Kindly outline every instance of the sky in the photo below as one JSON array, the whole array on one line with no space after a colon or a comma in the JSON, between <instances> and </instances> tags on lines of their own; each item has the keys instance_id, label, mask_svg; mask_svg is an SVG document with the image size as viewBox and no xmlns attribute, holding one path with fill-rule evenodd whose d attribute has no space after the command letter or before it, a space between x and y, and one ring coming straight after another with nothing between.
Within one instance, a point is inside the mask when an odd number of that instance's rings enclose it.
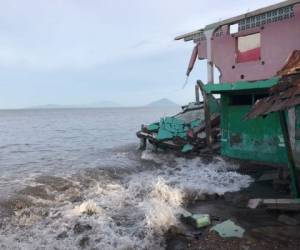
<instances>
[{"instance_id":1,"label":"sky","mask_svg":"<svg viewBox=\"0 0 300 250\"><path fill-rule=\"evenodd\" d=\"M0 0L0 109L19 108L50 104L71 105L92 105L107 101L118 103L124 106L136 106L143 105L161 98L168 98L180 104L188 103L194 99L194 85L197 79L206 80L206 68L204 62L198 61L190 77L187 87L182 89L185 79L186 68L193 48L193 44L173 40L177 36L201 28L208 24L281 1L270 0L147 0L4 0Z\"/></svg>"}]
</instances>

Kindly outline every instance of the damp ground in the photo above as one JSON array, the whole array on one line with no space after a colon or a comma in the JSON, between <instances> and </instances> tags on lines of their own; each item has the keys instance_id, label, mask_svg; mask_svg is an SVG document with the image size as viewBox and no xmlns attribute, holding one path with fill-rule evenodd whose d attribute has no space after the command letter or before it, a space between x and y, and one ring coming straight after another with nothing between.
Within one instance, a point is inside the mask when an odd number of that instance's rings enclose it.
<instances>
[{"instance_id":1,"label":"damp ground","mask_svg":"<svg viewBox=\"0 0 300 250\"><path fill-rule=\"evenodd\" d=\"M290 198L289 190L275 190L272 181L258 181L258 177L265 172L275 170L270 168L262 171L261 166L255 166L255 168L245 169L239 171L245 173L245 171L254 179L248 188L243 189L237 192L228 192L223 195L211 195L204 197L200 200L196 200L188 204L186 208L189 212L197 214L209 214L213 224L203 229L196 229L189 225L184 224L181 229L171 230L168 235L167 248L176 250L183 249L220 249L236 250L241 249L254 250L259 249L263 250L284 249L300 249L300 213L296 211L269 210L265 208L250 209L248 206L249 199L256 198ZM242 238L223 238L214 231L210 230L212 226L225 221L229 219L246 230ZM282 215L292 218L295 224L291 225L287 222L277 220Z\"/></svg>"}]
</instances>

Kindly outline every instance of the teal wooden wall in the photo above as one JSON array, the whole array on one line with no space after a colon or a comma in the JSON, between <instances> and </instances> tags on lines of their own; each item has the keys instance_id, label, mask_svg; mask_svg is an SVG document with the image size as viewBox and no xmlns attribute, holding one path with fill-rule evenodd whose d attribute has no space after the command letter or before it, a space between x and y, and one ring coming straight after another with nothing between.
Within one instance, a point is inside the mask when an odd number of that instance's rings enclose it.
<instances>
[{"instance_id":1,"label":"teal wooden wall","mask_svg":"<svg viewBox=\"0 0 300 250\"><path fill-rule=\"evenodd\" d=\"M250 160L275 164L287 164L287 158L283 138L279 121L279 117L277 113L270 114L265 118L258 118L250 120L244 120L245 116L252 106L250 105L230 106L230 94L222 94L221 99L221 124L222 134L221 151L222 155L238 159ZM298 145L300 147L300 140Z\"/></svg>"},{"instance_id":2,"label":"teal wooden wall","mask_svg":"<svg viewBox=\"0 0 300 250\"><path fill-rule=\"evenodd\" d=\"M295 138L296 136L295 145L295 154L294 154L297 165L297 166L300 170L300 105L298 105L295 110L296 112L296 125Z\"/></svg>"}]
</instances>

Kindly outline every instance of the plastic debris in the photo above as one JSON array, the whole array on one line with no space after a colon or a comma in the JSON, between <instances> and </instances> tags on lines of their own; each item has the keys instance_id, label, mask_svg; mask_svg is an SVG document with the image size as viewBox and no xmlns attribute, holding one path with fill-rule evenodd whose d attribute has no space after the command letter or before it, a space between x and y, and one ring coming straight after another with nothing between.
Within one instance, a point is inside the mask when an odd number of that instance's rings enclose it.
<instances>
[{"instance_id":1,"label":"plastic debris","mask_svg":"<svg viewBox=\"0 0 300 250\"><path fill-rule=\"evenodd\" d=\"M230 220L227 220L222 223L216 225L209 230L212 231L216 231L220 236L224 238L233 237L242 238L245 231L242 227L236 225L235 223Z\"/></svg>"}]
</instances>

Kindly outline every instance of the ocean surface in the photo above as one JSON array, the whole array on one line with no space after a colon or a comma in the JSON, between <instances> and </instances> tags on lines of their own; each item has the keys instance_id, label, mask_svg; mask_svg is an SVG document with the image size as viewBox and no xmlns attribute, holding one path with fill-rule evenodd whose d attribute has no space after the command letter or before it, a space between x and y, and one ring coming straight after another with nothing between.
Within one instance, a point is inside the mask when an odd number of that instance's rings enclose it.
<instances>
[{"instance_id":1,"label":"ocean surface","mask_svg":"<svg viewBox=\"0 0 300 250\"><path fill-rule=\"evenodd\" d=\"M0 110L0 249L164 249L165 245L164 233L172 226L178 224L178 215L188 200L204 194L223 194L229 191L237 191L248 186L252 179L236 172L237 167L218 157L208 163L199 158L193 159L180 158L161 152L153 152L150 148L142 152L137 150L139 142L135 134L142 124L158 121L160 117L177 113L179 108L105 108L101 109L51 109L29 110Z\"/></svg>"}]
</instances>

